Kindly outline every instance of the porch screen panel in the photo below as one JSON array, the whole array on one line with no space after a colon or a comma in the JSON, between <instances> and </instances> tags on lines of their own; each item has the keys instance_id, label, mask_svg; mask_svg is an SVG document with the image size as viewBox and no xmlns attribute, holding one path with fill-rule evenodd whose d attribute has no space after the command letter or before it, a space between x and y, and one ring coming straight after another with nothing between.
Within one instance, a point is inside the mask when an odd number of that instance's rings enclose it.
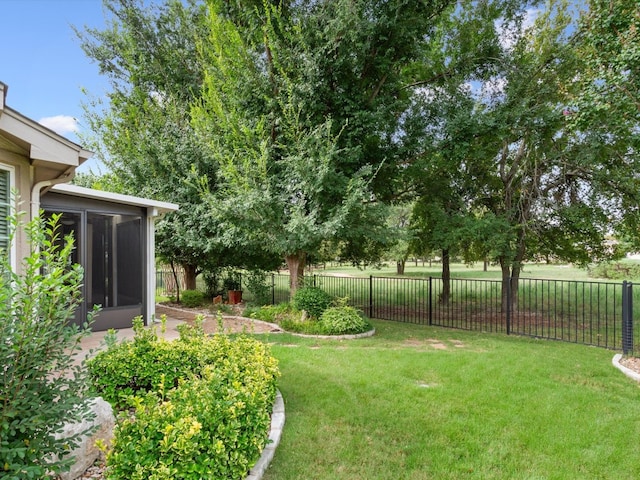
<instances>
[{"instance_id":1,"label":"porch screen panel","mask_svg":"<svg viewBox=\"0 0 640 480\"><path fill-rule=\"evenodd\" d=\"M87 277L87 287L89 298L89 304L100 305L104 308L141 305L143 293L142 254L142 217L134 215L87 213L87 239L88 245L87 254L89 259Z\"/></svg>"},{"instance_id":2,"label":"porch screen panel","mask_svg":"<svg viewBox=\"0 0 640 480\"><path fill-rule=\"evenodd\" d=\"M0 169L0 249L5 255L8 250L9 244L9 226L8 217L10 214L10 172L6 170Z\"/></svg>"}]
</instances>

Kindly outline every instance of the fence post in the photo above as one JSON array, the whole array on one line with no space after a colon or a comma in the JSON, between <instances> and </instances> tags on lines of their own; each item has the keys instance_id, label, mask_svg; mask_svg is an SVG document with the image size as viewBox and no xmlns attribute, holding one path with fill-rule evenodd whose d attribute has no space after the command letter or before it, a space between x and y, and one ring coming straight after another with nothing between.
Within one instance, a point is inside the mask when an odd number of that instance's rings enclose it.
<instances>
[{"instance_id":1,"label":"fence post","mask_svg":"<svg viewBox=\"0 0 640 480\"><path fill-rule=\"evenodd\" d=\"M432 283L433 277L429 276L428 291L428 324L431 326L433 323L433 319L432 314L433 316L432 295Z\"/></svg>"},{"instance_id":2,"label":"fence post","mask_svg":"<svg viewBox=\"0 0 640 480\"><path fill-rule=\"evenodd\" d=\"M275 275L273 272L271 275L271 280L272 280L271 284L272 296L272 305L275 305Z\"/></svg>"},{"instance_id":3,"label":"fence post","mask_svg":"<svg viewBox=\"0 0 640 480\"><path fill-rule=\"evenodd\" d=\"M374 276L370 275L369 280L369 317L374 319L373 314L373 277Z\"/></svg>"},{"instance_id":4,"label":"fence post","mask_svg":"<svg viewBox=\"0 0 640 480\"><path fill-rule=\"evenodd\" d=\"M632 284L631 282L623 281L622 288L622 346L624 355L629 355L633 354L633 303Z\"/></svg>"},{"instance_id":5,"label":"fence post","mask_svg":"<svg viewBox=\"0 0 640 480\"><path fill-rule=\"evenodd\" d=\"M316 281L316 279L317 275L315 274L313 274L313 286L315 287L317 286Z\"/></svg>"},{"instance_id":6,"label":"fence post","mask_svg":"<svg viewBox=\"0 0 640 480\"><path fill-rule=\"evenodd\" d=\"M506 289L506 333L508 336L511 332L511 314L512 302L511 281L511 277L509 277L507 282Z\"/></svg>"}]
</instances>

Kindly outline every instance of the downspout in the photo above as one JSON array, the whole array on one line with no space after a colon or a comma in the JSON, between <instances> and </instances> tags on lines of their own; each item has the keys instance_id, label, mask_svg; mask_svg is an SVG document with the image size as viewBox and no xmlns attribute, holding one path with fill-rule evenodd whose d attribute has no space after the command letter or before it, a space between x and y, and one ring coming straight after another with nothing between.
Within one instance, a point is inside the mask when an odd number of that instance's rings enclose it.
<instances>
[{"instance_id":1,"label":"downspout","mask_svg":"<svg viewBox=\"0 0 640 480\"><path fill-rule=\"evenodd\" d=\"M58 184L71 182L75 175L75 167L71 167L57 178L38 182L32 187L30 208L30 219L32 220L39 216L41 191L44 189Z\"/></svg>"}]
</instances>

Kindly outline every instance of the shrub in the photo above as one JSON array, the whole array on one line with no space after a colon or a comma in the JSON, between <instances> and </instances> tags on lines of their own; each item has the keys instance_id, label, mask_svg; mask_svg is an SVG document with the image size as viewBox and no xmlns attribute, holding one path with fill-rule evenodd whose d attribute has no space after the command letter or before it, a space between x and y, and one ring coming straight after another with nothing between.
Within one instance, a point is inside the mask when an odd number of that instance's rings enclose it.
<instances>
[{"instance_id":1,"label":"shrub","mask_svg":"<svg viewBox=\"0 0 640 480\"><path fill-rule=\"evenodd\" d=\"M199 307L203 305L205 301L205 297L203 293L197 290L186 290L182 292L181 299L181 303L186 307L190 308L194 308Z\"/></svg>"},{"instance_id":2,"label":"shrub","mask_svg":"<svg viewBox=\"0 0 640 480\"><path fill-rule=\"evenodd\" d=\"M297 289L293 297L293 305L295 309L306 311L310 317L317 319L321 316L323 311L327 309L331 305L333 298L325 291L317 287L307 286Z\"/></svg>"},{"instance_id":3,"label":"shrub","mask_svg":"<svg viewBox=\"0 0 640 480\"><path fill-rule=\"evenodd\" d=\"M271 301L271 286L267 284L265 271L250 271L245 278L245 284L248 290L252 293L254 302L258 305L268 305Z\"/></svg>"},{"instance_id":4,"label":"shrub","mask_svg":"<svg viewBox=\"0 0 640 480\"><path fill-rule=\"evenodd\" d=\"M280 324L281 320L285 319L292 315L300 316L300 313L295 311L289 303L281 303L276 305L267 305L257 308L247 308L243 313L244 316L267 322Z\"/></svg>"},{"instance_id":5,"label":"shrub","mask_svg":"<svg viewBox=\"0 0 640 480\"><path fill-rule=\"evenodd\" d=\"M603 262L589 269L589 276L593 278L603 278L615 280L630 280L640 278L640 265L631 263L613 262Z\"/></svg>"},{"instance_id":6,"label":"shrub","mask_svg":"<svg viewBox=\"0 0 640 480\"><path fill-rule=\"evenodd\" d=\"M362 313L353 307L343 305L341 306L331 307L324 311L320 319L319 325L324 333L328 335L336 335L364 333L372 328L368 321L364 318Z\"/></svg>"},{"instance_id":7,"label":"shrub","mask_svg":"<svg viewBox=\"0 0 640 480\"><path fill-rule=\"evenodd\" d=\"M68 470L74 459L66 454L76 447L83 432L68 438L56 438L55 435L67 421L79 421L90 416L84 397L86 390L85 378L80 366L74 366L74 357L80 349L79 340L90 333L88 321L82 328L68 323L81 299L82 268L70 263L74 240L70 237L60 238L58 227L59 214L46 221L36 219L26 225L25 229L32 253L21 262L24 274L19 275L12 270L7 253L0 250L0 356L3 365L0 385L0 477L10 479L28 479L41 478ZM11 239L19 225L17 218L11 217Z\"/></svg>"},{"instance_id":8,"label":"shrub","mask_svg":"<svg viewBox=\"0 0 640 480\"><path fill-rule=\"evenodd\" d=\"M275 385L278 374L277 363L266 345L244 336L231 339L225 335L205 336L200 325L184 326L180 331L180 339L172 342L159 339L153 330L142 329L136 320L136 335L133 341L118 344L100 353L88 363L96 387L109 399L115 398L120 408L130 406L136 408L134 417L124 410L115 431L112 449L107 453L107 473L110 478L145 479L190 479L213 478L242 479L261 452L267 439L271 405L275 397ZM119 392L121 388L129 389L129 396L124 400Z\"/></svg>"},{"instance_id":9,"label":"shrub","mask_svg":"<svg viewBox=\"0 0 640 480\"><path fill-rule=\"evenodd\" d=\"M325 333L319 321L309 318L304 318L301 316L295 317L291 316L281 320L279 324L283 330L290 332L312 335L324 335Z\"/></svg>"}]
</instances>

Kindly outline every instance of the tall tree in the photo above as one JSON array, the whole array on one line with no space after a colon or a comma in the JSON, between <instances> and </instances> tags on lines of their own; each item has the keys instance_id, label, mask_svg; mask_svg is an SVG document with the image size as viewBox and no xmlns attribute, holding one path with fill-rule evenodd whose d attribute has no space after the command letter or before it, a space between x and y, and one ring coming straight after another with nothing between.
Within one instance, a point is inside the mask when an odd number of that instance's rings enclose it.
<instances>
[{"instance_id":1,"label":"tall tree","mask_svg":"<svg viewBox=\"0 0 640 480\"><path fill-rule=\"evenodd\" d=\"M342 245L341 253L355 262L379 254L384 243L385 217L380 201L392 195L396 186L398 148L394 138L400 127L399 119L409 100L402 83L402 69L418 55L423 36L428 34L437 15L447 2L417 2L409 8L404 2L341 1L297 2L258 6L250 16L227 8L224 2L210 1L210 37L202 48L208 68L202 104L195 107L198 132L210 143L212 154L217 156L225 182L225 190L210 196L212 207L226 210L238 229L227 228L228 243L254 241L268 245L286 259L295 289L307 256L328 240Z\"/></svg>"},{"instance_id":2,"label":"tall tree","mask_svg":"<svg viewBox=\"0 0 640 480\"><path fill-rule=\"evenodd\" d=\"M180 211L168 215L159 223L157 233L157 251L161 260L182 265L185 271L187 288L195 289L196 276L204 270L228 265L252 267L255 261L262 267L275 265L272 259L258 251L240 253L218 242L220 225L200 199L201 182L211 191L219 184L216 161L200 143L191 125L190 106L201 94L204 69L196 49L199 43L206 35L206 8L202 3L191 0L185 2L174 0L148 6L139 0L104 0L105 7L111 16L105 30L92 29L77 32L87 55L98 62L101 72L109 78L111 85L107 104L93 103L86 110L95 137L91 139L110 170L107 175L119 182L100 182L104 188L180 203Z\"/></svg>"},{"instance_id":3,"label":"tall tree","mask_svg":"<svg viewBox=\"0 0 640 480\"><path fill-rule=\"evenodd\" d=\"M514 306L517 299L517 286L523 263L540 251L574 262L585 262L606 256L605 234L620 224L620 189L613 188L625 175L634 179L633 169L619 167L616 181L603 182L603 174L612 162L604 154L605 136L591 129L578 132L569 128L565 107L568 101L567 88L578 75L580 62L568 27L572 21L563 2L557 1L537 10L517 2L469 2L466 9L454 11L428 54L429 61L421 72L426 80L414 84L426 90L429 101L422 109L423 116L428 119L422 133L436 149L419 166L417 176L427 185L443 185L447 194L435 197L428 186L423 196L431 206L438 197L435 211L459 214L461 205L470 214L457 230L471 233L491 246L480 251L489 253L501 265L503 277L503 302L510 290ZM443 244L456 243L455 222L450 219L439 228L431 225ZM453 211L443 207L456 199L461 201ZM456 240L464 245L469 239L462 235ZM459 117L450 107L463 109Z\"/></svg>"}]
</instances>

